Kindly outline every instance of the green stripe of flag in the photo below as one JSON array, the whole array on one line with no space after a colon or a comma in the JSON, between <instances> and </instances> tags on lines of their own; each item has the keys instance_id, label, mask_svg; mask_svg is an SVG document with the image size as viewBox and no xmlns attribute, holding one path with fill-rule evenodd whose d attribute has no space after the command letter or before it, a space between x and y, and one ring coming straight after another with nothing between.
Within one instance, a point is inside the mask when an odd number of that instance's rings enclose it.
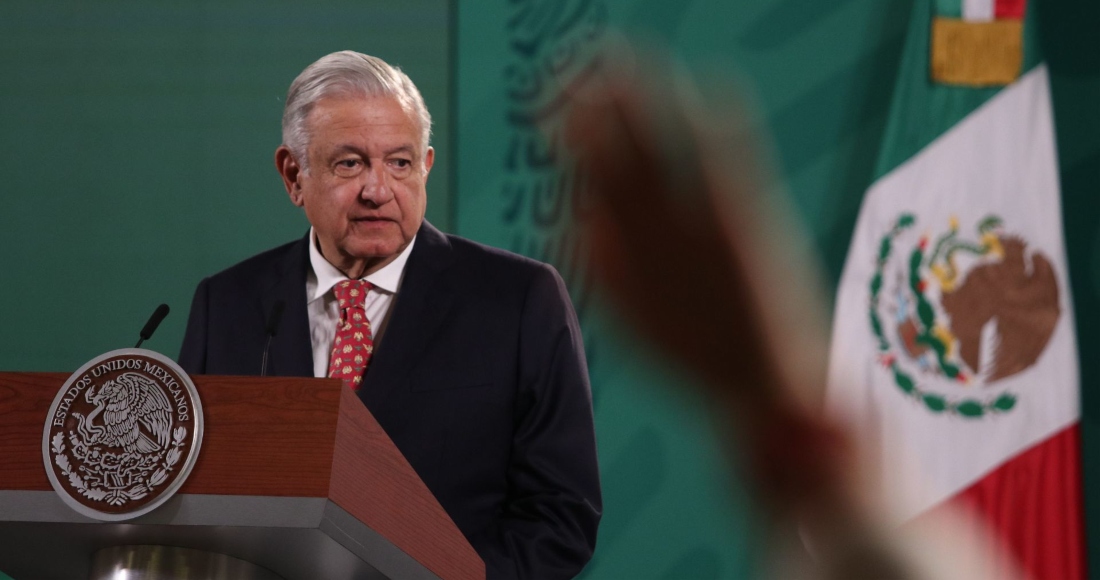
<instances>
[{"instance_id":1,"label":"green stripe of flag","mask_svg":"<svg viewBox=\"0 0 1100 580\"><path fill-rule=\"evenodd\" d=\"M933 14L942 15L940 4L945 4L948 9L952 3L961 5L961 0L918 0L914 6L895 87L886 129L876 166L875 179L881 177L911 157L999 92L999 88L971 88L933 84L930 80L930 44L931 22ZM1041 62L1035 31L1034 9L1029 9L1024 28L1024 73Z\"/></svg>"},{"instance_id":2,"label":"green stripe of flag","mask_svg":"<svg viewBox=\"0 0 1100 580\"><path fill-rule=\"evenodd\" d=\"M942 17L957 18L962 18L963 0L934 0L934 8L935 14Z\"/></svg>"}]
</instances>

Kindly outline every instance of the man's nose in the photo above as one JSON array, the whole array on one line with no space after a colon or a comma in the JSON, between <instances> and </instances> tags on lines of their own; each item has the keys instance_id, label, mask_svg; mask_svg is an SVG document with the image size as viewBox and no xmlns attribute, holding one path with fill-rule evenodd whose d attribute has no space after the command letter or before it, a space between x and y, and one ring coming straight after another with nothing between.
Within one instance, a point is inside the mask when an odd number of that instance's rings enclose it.
<instances>
[{"instance_id":1,"label":"man's nose","mask_svg":"<svg viewBox=\"0 0 1100 580\"><path fill-rule=\"evenodd\" d=\"M373 164L363 172L363 178L361 184L360 198L365 201L370 202L376 205L382 205L391 200L393 196L389 181L389 178L382 163Z\"/></svg>"}]
</instances>

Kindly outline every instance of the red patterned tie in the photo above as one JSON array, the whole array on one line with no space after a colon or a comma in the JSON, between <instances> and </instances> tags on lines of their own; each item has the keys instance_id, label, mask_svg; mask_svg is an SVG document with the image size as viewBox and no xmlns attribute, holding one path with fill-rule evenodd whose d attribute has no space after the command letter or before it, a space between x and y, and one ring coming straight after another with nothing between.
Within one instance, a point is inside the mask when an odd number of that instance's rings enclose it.
<instances>
[{"instance_id":1,"label":"red patterned tie","mask_svg":"<svg viewBox=\"0 0 1100 580\"><path fill-rule=\"evenodd\" d=\"M365 312L365 296L372 287L369 282L358 280L345 280L338 283L333 289L340 308L340 319L337 324L332 351L330 356L329 377L342 379L345 384L353 390L359 390L365 370L373 354L373 344L370 324Z\"/></svg>"}]
</instances>

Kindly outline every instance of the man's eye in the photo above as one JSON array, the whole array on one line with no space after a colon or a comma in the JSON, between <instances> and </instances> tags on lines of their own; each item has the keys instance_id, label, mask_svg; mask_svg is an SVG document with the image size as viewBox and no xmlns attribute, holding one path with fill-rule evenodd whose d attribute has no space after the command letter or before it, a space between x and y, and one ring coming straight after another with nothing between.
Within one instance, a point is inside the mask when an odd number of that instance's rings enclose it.
<instances>
[{"instance_id":1,"label":"man's eye","mask_svg":"<svg viewBox=\"0 0 1100 580\"><path fill-rule=\"evenodd\" d=\"M395 159L391 160L391 164L397 168L404 169L412 166L411 160L406 159L402 159L398 158L400 159Z\"/></svg>"},{"instance_id":2,"label":"man's eye","mask_svg":"<svg viewBox=\"0 0 1100 580\"><path fill-rule=\"evenodd\" d=\"M357 159L344 159L336 162L334 168L336 174L342 176L352 176L360 172L363 166L361 161Z\"/></svg>"}]
</instances>

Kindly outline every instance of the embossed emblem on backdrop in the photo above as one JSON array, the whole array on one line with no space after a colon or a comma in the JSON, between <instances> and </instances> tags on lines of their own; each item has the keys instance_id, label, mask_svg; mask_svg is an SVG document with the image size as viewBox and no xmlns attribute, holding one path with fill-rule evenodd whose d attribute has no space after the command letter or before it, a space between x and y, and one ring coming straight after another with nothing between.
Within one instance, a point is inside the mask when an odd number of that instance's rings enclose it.
<instances>
[{"instance_id":1,"label":"embossed emblem on backdrop","mask_svg":"<svg viewBox=\"0 0 1100 580\"><path fill-rule=\"evenodd\" d=\"M507 248L517 253L554 264L567 284L583 330L586 353L590 368L595 365L594 349L598 341L590 333L587 322L591 281L586 278L587 247L570 225L584 219L589 205L585 188L579 185L578 167L568 158L561 135L561 124L570 94L596 72L601 64L596 54L607 30L608 9L602 0L535 0L510 4L506 28L508 47L508 63L503 73L506 90L506 106L504 112L510 131L503 170L500 224L507 236ZM599 391L594 384L594 396L598 399Z\"/></svg>"},{"instance_id":2,"label":"embossed emblem on backdrop","mask_svg":"<svg viewBox=\"0 0 1100 580\"><path fill-rule=\"evenodd\" d=\"M167 501L186 480L198 456L203 430L203 415L196 389L187 374L168 357L145 349L121 349L106 353L92 360L71 375L55 398L48 415L43 438L43 457L46 471L53 487L65 503L80 513L99 520L116 521L134 518L149 512Z\"/></svg>"},{"instance_id":3,"label":"embossed emblem on backdrop","mask_svg":"<svg viewBox=\"0 0 1100 580\"><path fill-rule=\"evenodd\" d=\"M989 215L966 228L954 217L945 224L919 224L916 214L902 213L879 241L876 268L869 284L869 322L878 346L879 363L887 370L898 390L929 412L973 419L1007 414L1016 407L1020 396L1007 380L1032 368L1046 349L1061 315L1057 277L1053 262L1038 248L1032 247L1024 237L1007 231L999 216ZM1043 389L1040 381L1033 388Z\"/></svg>"}]
</instances>

